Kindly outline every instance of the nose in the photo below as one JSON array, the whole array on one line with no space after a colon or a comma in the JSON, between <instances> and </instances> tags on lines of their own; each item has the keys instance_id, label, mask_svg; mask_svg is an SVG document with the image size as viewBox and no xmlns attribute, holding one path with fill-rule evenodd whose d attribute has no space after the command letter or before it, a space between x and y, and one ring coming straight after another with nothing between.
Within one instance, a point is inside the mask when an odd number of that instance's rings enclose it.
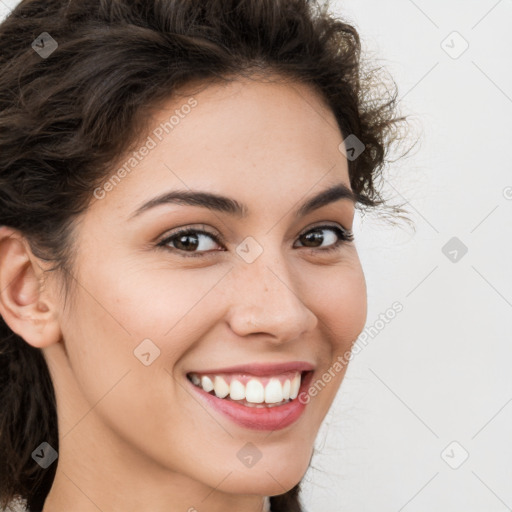
<instances>
[{"instance_id":1,"label":"nose","mask_svg":"<svg viewBox=\"0 0 512 512\"><path fill-rule=\"evenodd\" d=\"M304 299L296 289L288 271L284 265L270 267L263 259L249 264L245 264L233 271L231 286L234 291L231 297L231 306L228 316L228 322L232 330L239 336L246 336L250 334L263 334L280 343L299 338L316 327L318 319L311 309L305 304Z\"/></svg>"}]
</instances>

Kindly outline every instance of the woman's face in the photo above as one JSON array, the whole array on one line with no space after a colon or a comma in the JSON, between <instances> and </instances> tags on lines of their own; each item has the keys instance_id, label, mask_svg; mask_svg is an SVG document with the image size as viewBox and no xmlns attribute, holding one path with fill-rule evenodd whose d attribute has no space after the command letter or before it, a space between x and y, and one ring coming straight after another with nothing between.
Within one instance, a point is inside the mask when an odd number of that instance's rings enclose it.
<instances>
[{"instance_id":1,"label":"woman's face","mask_svg":"<svg viewBox=\"0 0 512 512\"><path fill-rule=\"evenodd\" d=\"M135 155L130 154L112 172L111 184L96 190L94 200L76 227L76 291L72 307L61 309L60 319L65 351L54 346L45 349L56 387L62 443L60 464L72 480L77 464L65 458L66 450L88 457L99 456L89 467L136 468L140 479L152 474L156 482L180 474L181 481L230 493L270 495L281 494L300 481L308 466L319 427L333 401L345 373L334 363L347 351L363 329L366 319L366 284L354 242L344 241L339 229L352 229L355 203L339 196L304 213L300 208L318 194L340 184L350 188L347 160L339 149L342 137L332 114L312 90L303 85L238 80L228 85L211 85L192 97L175 98L155 113L153 127ZM315 396L303 395L286 405L274 405L293 388L293 375L308 367L315 370L308 378L310 388L328 372ZM175 191L218 195L230 199L213 201L210 208L173 200L137 211L149 201ZM253 406L266 397L274 406L251 407L213 396L226 394L226 385L235 398L245 395ZM191 375L208 389L210 379L217 388L209 394L190 381ZM186 228L199 231L168 238ZM285 363L291 366L267 369L260 365L275 365ZM234 203L243 206L243 215L232 208ZM126 161L125 172L116 173Z\"/></svg>"}]
</instances>

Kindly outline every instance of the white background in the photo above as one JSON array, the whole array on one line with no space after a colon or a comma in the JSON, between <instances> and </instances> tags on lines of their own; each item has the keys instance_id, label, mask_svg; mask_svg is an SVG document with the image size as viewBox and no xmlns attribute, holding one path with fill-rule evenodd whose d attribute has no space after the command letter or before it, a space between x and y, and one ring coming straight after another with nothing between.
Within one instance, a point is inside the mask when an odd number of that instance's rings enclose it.
<instances>
[{"instance_id":1,"label":"white background","mask_svg":"<svg viewBox=\"0 0 512 512\"><path fill-rule=\"evenodd\" d=\"M333 1L333 9L358 28L366 54L379 59L399 85L402 112L413 116L415 133L420 129L420 142L413 154L389 168L387 191L408 208L415 227L391 227L369 215L355 223L356 241L368 284L368 326L380 326L354 358L336 400L321 429L311 467L305 477L303 500L309 512L456 512L502 512L512 508L512 372L512 199L512 188L512 176L509 149L512 144L512 0L386 0ZM469 249L454 263L441 250L454 236ZM383 328L377 321L398 300L404 309ZM464 41L451 33L456 31L469 43L468 50L454 58ZM0 15L4 14L18 2L1 1ZM450 468L459 464L467 451L468 457L457 469Z\"/></svg>"}]
</instances>

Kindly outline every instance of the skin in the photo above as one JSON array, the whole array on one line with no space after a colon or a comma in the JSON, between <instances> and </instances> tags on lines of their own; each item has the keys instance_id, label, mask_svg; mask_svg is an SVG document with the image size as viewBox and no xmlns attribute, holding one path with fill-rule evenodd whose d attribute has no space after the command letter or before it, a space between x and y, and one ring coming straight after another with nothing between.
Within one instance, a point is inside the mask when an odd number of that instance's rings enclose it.
<instances>
[{"instance_id":1,"label":"skin","mask_svg":"<svg viewBox=\"0 0 512 512\"><path fill-rule=\"evenodd\" d=\"M347 367L343 368L309 403L303 415L291 426L272 432L243 428L199 401L187 385L186 372L253 362L308 361L316 366L314 381L331 368L337 357L348 351L365 326L367 310L366 283L354 242L345 242L338 250L322 255L321 250L335 242L335 233L328 229L312 253L298 236L323 222L352 229L355 204L344 198L297 219L294 212L308 198L340 181L350 187L347 160L338 148L343 139L332 113L317 94L306 85L240 80L228 84L211 85L194 95L198 105L102 200L94 199L75 227L77 252L73 275L76 287L72 302L64 303L56 273L43 274L46 263L33 256L23 236L4 227L0 232L0 312L11 328L33 346L43 349L56 390L60 441L57 473L43 512L135 511L180 512L260 512L264 496L283 494L301 480L309 464L317 432L334 399ZM178 189L202 190L229 196L246 205L250 213L245 220L196 206L166 204L127 220L140 205L163 192ZM202 236L197 250L204 256L185 258L178 249L156 247L174 228L192 226L226 237L225 246ZM250 265L236 254L236 247L249 235L263 247L263 253ZM133 350L147 337L160 348L160 356L146 367L134 355ZM244 467L236 454L248 441L254 444L263 456L253 467ZM187 100L173 98L154 112L154 127L165 120Z\"/></svg>"}]
</instances>

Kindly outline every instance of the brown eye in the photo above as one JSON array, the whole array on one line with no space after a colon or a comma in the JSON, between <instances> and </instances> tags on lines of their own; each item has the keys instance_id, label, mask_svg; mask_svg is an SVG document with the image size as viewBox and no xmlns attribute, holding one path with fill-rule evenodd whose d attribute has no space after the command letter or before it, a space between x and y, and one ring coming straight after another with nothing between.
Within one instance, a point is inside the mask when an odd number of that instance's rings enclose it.
<instances>
[{"instance_id":1,"label":"brown eye","mask_svg":"<svg viewBox=\"0 0 512 512\"><path fill-rule=\"evenodd\" d=\"M312 248L321 251L326 251L335 250L346 242L354 241L353 234L351 231L343 229L337 226L325 225L323 226L317 226L299 236L299 240L304 247ZM321 248L322 243L326 242L327 244L326 248ZM325 232L330 232L330 234L325 235Z\"/></svg>"},{"instance_id":2,"label":"brown eye","mask_svg":"<svg viewBox=\"0 0 512 512\"><path fill-rule=\"evenodd\" d=\"M162 240L158 245L164 247L184 253L189 253L187 254L181 254L186 257L189 256L195 257L200 256L204 253L215 251L215 246L220 245L216 236L204 230L190 229L181 230L174 233Z\"/></svg>"},{"instance_id":3,"label":"brown eye","mask_svg":"<svg viewBox=\"0 0 512 512\"><path fill-rule=\"evenodd\" d=\"M202 257L221 250L225 249L220 241L221 237L205 230L190 228L175 231L156 245L159 247L163 247L183 257ZM325 253L338 249L345 243L353 240L353 233L350 231L337 226L327 225L316 226L300 235L298 239L301 243L300 247L308 248L318 253ZM327 245L322 249L322 244Z\"/></svg>"}]
</instances>

